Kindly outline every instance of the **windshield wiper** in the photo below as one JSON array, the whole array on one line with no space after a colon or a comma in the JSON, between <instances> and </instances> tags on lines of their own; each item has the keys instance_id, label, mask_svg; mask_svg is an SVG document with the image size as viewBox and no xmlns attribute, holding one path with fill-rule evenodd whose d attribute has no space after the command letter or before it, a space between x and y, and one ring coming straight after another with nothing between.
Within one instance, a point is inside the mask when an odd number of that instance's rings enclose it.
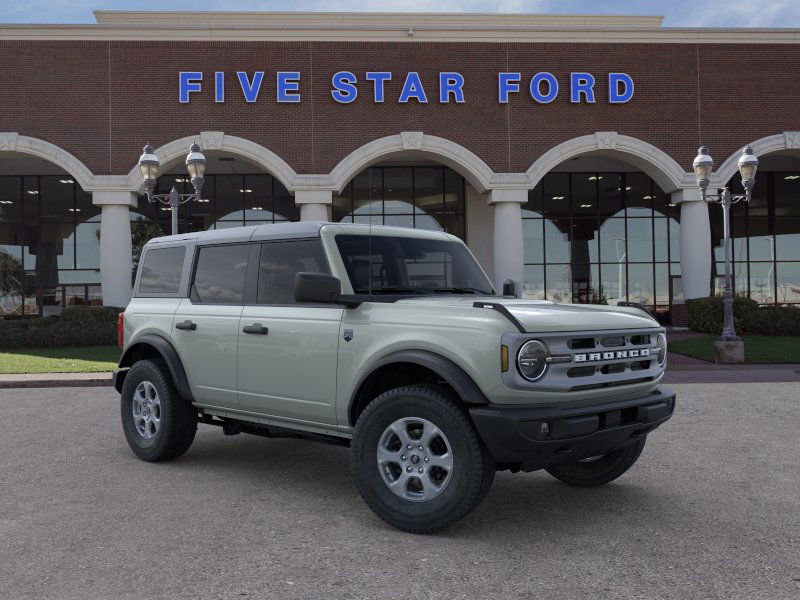
<instances>
[{"instance_id":1,"label":"windshield wiper","mask_svg":"<svg viewBox=\"0 0 800 600\"><path fill-rule=\"evenodd\" d=\"M475 288L469 287L442 287L433 289L432 291L438 293L468 294L494 295L493 293L483 290Z\"/></svg>"},{"instance_id":2,"label":"windshield wiper","mask_svg":"<svg viewBox=\"0 0 800 600\"><path fill-rule=\"evenodd\" d=\"M381 293L390 294L423 294L424 292L416 288L404 286L386 286L384 287L380 287L372 288L371 290L363 288L356 289L354 293L361 294L383 294Z\"/></svg>"}]
</instances>

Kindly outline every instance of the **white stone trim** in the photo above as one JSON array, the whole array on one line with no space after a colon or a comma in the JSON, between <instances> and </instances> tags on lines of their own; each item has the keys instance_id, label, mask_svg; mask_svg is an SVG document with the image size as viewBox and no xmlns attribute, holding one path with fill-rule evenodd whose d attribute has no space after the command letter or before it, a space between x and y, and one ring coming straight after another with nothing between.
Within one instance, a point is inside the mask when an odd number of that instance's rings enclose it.
<instances>
[{"instance_id":1,"label":"white stone trim","mask_svg":"<svg viewBox=\"0 0 800 600\"><path fill-rule=\"evenodd\" d=\"M459 172L480 194L491 188L494 173L483 160L466 148L447 139L418 132L402 132L371 141L351 152L334 167L329 176L334 189L340 192L354 176L365 168L382 160L408 152L424 155Z\"/></svg>"},{"instance_id":2,"label":"white stone trim","mask_svg":"<svg viewBox=\"0 0 800 600\"><path fill-rule=\"evenodd\" d=\"M800 154L800 131L786 131L778 134L761 138L751 143L755 156L760 157L773 153L788 150ZM723 187L738 173L738 161L745 145L742 145L721 164L712 174L710 187Z\"/></svg>"},{"instance_id":3,"label":"white stone trim","mask_svg":"<svg viewBox=\"0 0 800 600\"><path fill-rule=\"evenodd\" d=\"M311 190L297 190L295 193L295 205L312 204L321 204L328 205L332 204L332 191L323 189L315 189Z\"/></svg>"},{"instance_id":4,"label":"white stone trim","mask_svg":"<svg viewBox=\"0 0 800 600\"><path fill-rule=\"evenodd\" d=\"M252 141L242 138L215 131L206 131L194 136L189 136L174 140L156 149L155 153L163 165L185 157L192 143L197 142L208 143L209 147L201 145L203 150L220 150L244 158L262 167L275 177L290 191L294 191L294 182L296 174L290 165L274 152ZM126 188L132 191L138 191L142 189L141 175L138 164L134 164L127 176L127 183Z\"/></svg>"},{"instance_id":5,"label":"white stone trim","mask_svg":"<svg viewBox=\"0 0 800 600\"><path fill-rule=\"evenodd\" d=\"M136 208L138 205L137 194L128 190L96 190L92 192L92 203L97 206L112 205L121 205Z\"/></svg>"},{"instance_id":6,"label":"white stone trim","mask_svg":"<svg viewBox=\"0 0 800 600\"><path fill-rule=\"evenodd\" d=\"M519 188L514 189L506 188L493 189L490 194L487 195L487 202L489 205L493 205L506 202L514 202L522 204L526 203L528 200L528 195L529 187Z\"/></svg>"},{"instance_id":7,"label":"white stone trim","mask_svg":"<svg viewBox=\"0 0 800 600\"><path fill-rule=\"evenodd\" d=\"M70 174L84 190L91 191L91 181L94 176L87 166L73 155L59 147L44 140L19 134L15 132L0 132L0 154L4 151L12 151L35 156L46 160L60 167Z\"/></svg>"},{"instance_id":8,"label":"white stone trim","mask_svg":"<svg viewBox=\"0 0 800 600\"><path fill-rule=\"evenodd\" d=\"M797 44L800 40L800 28L661 28L662 16L578 15L396 13L268 12L179 12L97 11L98 24L0 24L0 40L128 40L141 41L170 39L178 41L347 41L529 43L593 43L766 44Z\"/></svg>"},{"instance_id":9,"label":"white stone trim","mask_svg":"<svg viewBox=\"0 0 800 600\"><path fill-rule=\"evenodd\" d=\"M636 138L614 132L595 132L595 133L570 139L550 149L535 161L526 172L533 188L545 175L566 160L591 152L599 152L614 156L635 166L655 180L666 193L682 187L693 185L694 174L687 172L670 156L655 146Z\"/></svg>"},{"instance_id":10,"label":"white stone trim","mask_svg":"<svg viewBox=\"0 0 800 600\"><path fill-rule=\"evenodd\" d=\"M97 24L106 25L134 24L145 25L213 25L218 28L227 25L295 26L324 28L334 26L340 28L385 26L392 25L408 28L412 23L416 29L418 22L422 20L430 26L443 27L588 27L660 27L665 17L657 15L583 14L469 13L381 12L295 11L219 11L207 12L173 11L103 10L93 10Z\"/></svg>"}]
</instances>

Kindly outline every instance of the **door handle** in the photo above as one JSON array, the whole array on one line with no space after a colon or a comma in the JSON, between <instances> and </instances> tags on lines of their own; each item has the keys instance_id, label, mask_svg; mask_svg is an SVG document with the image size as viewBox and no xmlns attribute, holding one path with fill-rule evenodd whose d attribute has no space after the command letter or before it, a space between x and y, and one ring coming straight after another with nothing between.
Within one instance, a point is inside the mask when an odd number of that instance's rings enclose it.
<instances>
[{"instance_id":1,"label":"door handle","mask_svg":"<svg viewBox=\"0 0 800 600\"><path fill-rule=\"evenodd\" d=\"M184 322L175 324L175 329L186 330L196 330L197 326L195 323L189 320L185 320Z\"/></svg>"},{"instance_id":2,"label":"door handle","mask_svg":"<svg viewBox=\"0 0 800 600\"><path fill-rule=\"evenodd\" d=\"M247 334L251 334L268 335L268 328L263 326L259 323L255 323L255 324L243 327L242 331Z\"/></svg>"}]
</instances>

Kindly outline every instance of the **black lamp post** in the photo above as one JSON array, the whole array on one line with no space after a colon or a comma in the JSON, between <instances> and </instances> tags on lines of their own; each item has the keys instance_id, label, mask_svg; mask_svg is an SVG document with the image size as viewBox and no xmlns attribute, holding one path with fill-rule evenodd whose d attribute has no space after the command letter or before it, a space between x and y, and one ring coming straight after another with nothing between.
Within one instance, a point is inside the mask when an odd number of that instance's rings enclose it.
<instances>
[{"instance_id":1,"label":"black lamp post","mask_svg":"<svg viewBox=\"0 0 800 600\"><path fill-rule=\"evenodd\" d=\"M721 205L723 212L723 223L725 258L724 317L722 333L718 341L731 342L737 342L741 339L736 335L733 316L733 292L731 268L730 211L732 205L741 201L749 202L751 198L757 169L759 162L753 151L752 147L748 145L744 149L738 163L739 170L745 195L732 195L727 187L722 187L715 195L707 192L713 167L713 160L709 154L708 148L704 146L699 149L697 157L693 160L693 167L701 193L703 201L715 203Z\"/></svg>"},{"instance_id":2,"label":"black lamp post","mask_svg":"<svg viewBox=\"0 0 800 600\"><path fill-rule=\"evenodd\" d=\"M180 205L193 200L200 200L206 165L206 159L197 143L193 143L187 156L185 162L195 193L191 194L179 194L174 185L169 194L154 194L160 162L156 155L153 147L149 144L144 147L139 163L148 202L159 202L170 207L171 212L172 232L173 236L178 233L178 209Z\"/></svg>"}]
</instances>

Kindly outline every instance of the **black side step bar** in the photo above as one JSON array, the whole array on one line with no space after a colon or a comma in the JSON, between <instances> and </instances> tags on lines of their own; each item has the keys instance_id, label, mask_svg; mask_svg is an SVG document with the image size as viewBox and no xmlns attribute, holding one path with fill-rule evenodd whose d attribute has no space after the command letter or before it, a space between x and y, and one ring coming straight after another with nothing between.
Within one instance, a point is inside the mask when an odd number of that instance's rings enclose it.
<instances>
[{"instance_id":1,"label":"black side step bar","mask_svg":"<svg viewBox=\"0 0 800 600\"><path fill-rule=\"evenodd\" d=\"M527 333L521 322L501 303L486 302L477 301L473 303L473 308L486 308L494 310L506 317L517 329L521 333Z\"/></svg>"}]
</instances>

